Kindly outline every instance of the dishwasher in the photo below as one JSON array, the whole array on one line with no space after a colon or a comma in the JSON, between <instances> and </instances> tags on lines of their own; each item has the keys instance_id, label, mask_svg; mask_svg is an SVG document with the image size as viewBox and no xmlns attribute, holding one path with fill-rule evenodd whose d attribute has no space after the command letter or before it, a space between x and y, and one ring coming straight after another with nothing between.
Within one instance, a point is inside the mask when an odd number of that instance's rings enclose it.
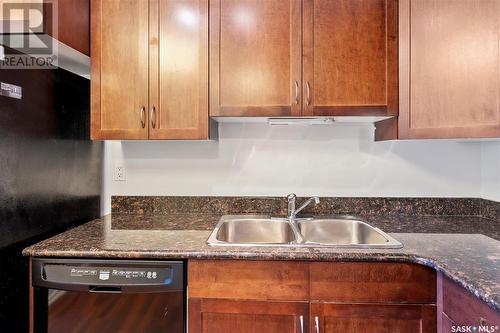
<instances>
[{"instance_id":1,"label":"dishwasher","mask_svg":"<svg viewBox=\"0 0 500 333\"><path fill-rule=\"evenodd\" d=\"M181 261L98 260L76 259L35 259L32 262L33 305L33 327L35 333L115 333L185 333L186 303L185 264Z\"/></svg>"}]
</instances>

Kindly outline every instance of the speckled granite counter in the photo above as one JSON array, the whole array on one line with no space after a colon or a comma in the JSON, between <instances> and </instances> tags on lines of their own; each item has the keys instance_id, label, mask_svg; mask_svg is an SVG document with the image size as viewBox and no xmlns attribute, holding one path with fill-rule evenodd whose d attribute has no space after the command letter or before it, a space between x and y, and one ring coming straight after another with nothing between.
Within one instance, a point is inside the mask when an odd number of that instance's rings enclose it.
<instances>
[{"instance_id":1,"label":"speckled granite counter","mask_svg":"<svg viewBox=\"0 0 500 333\"><path fill-rule=\"evenodd\" d=\"M498 311L500 310L500 247L498 223L478 217L364 217L368 222L387 232L405 245L403 249L392 249L366 250L323 248L286 248L272 247L266 248L210 247L206 245L207 238L221 216L216 214L197 214L156 215L114 214L85 224L25 249L23 253L30 256L41 257L129 258L159 258L166 259L199 258L285 260L350 261L396 261L420 263L434 268L463 286ZM497 240L480 234L494 236ZM476 234L464 234L464 231Z\"/></svg>"}]
</instances>

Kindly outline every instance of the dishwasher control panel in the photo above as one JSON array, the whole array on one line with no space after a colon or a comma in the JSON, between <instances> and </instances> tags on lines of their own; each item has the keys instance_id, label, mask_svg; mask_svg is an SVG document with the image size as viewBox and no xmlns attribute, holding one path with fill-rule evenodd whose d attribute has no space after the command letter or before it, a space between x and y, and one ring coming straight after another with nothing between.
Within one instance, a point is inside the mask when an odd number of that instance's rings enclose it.
<instances>
[{"instance_id":1,"label":"dishwasher control panel","mask_svg":"<svg viewBox=\"0 0 500 333\"><path fill-rule=\"evenodd\" d=\"M100 281L119 280L124 279L134 281L139 281L143 280L148 281L163 280L171 278L171 269L167 268L163 268L158 270L150 268L146 270L135 267L130 267L117 269L111 268L103 268L87 267L83 268L79 267L73 267L69 269L70 276L77 279L81 277L97 277Z\"/></svg>"},{"instance_id":2,"label":"dishwasher control panel","mask_svg":"<svg viewBox=\"0 0 500 333\"><path fill-rule=\"evenodd\" d=\"M183 290L184 284L184 263L168 261L164 262L156 261L96 260L34 259L33 264L33 285L57 289L91 290L98 286L111 286L126 290L142 290L149 289L154 291L161 290Z\"/></svg>"}]
</instances>

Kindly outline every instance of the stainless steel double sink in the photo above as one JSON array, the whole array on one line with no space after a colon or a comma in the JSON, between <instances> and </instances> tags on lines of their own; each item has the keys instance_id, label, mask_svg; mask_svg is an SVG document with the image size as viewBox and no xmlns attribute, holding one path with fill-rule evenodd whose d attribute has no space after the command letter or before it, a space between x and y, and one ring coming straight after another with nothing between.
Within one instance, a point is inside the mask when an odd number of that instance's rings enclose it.
<instances>
[{"instance_id":1,"label":"stainless steel double sink","mask_svg":"<svg viewBox=\"0 0 500 333\"><path fill-rule=\"evenodd\" d=\"M211 234L207 242L210 246L255 246L260 247L264 246L295 247L330 247L353 248L401 248L402 244L382 231L357 218L348 216L341 216L323 219L317 218L273 218L268 216L254 215L228 215L223 216Z\"/></svg>"}]
</instances>

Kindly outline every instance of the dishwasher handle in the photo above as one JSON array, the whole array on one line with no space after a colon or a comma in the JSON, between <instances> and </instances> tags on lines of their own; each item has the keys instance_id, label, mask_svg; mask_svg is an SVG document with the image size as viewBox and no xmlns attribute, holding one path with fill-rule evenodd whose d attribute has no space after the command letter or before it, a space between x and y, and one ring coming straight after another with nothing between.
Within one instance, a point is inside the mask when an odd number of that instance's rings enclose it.
<instances>
[{"instance_id":1,"label":"dishwasher handle","mask_svg":"<svg viewBox=\"0 0 500 333\"><path fill-rule=\"evenodd\" d=\"M121 287L105 286L89 286L89 292L94 293L110 293L117 294L122 293L122 289Z\"/></svg>"}]
</instances>

